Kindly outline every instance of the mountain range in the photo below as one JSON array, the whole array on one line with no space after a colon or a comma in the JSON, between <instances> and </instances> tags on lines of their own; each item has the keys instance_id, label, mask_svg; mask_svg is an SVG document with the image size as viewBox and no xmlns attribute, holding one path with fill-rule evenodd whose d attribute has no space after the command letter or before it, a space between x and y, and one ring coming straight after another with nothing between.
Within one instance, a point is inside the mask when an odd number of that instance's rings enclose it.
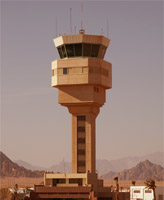
<instances>
[{"instance_id":1,"label":"mountain range","mask_svg":"<svg viewBox=\"0 0 164 200\"><path fill-rule=\"evenodd\" d=\"M164 169L162 166L153 163L148 160L147 160L139 162L137 165L135 165L131 168L118 171L110 171L109 168L108 169L109 171L100 177L100 178L107 179L112 179L116 176L118 176L120 180L145 180L149 178L153 178L156 180L160 181L164 180ZM38 171L40 170L35 170L33 171L22 166L20 166L16 163L10 160L4 153L0 152L0 176L3 177L7 176L16 177L43 177L44 171L46 170ZM71 163L64 163L62 162L57 165L52 166L51 169L56 169L54 170L50 170L48 171L60 172L64 171L68 173L68 166L70 170L71 168ZM33 166L26 162L21 162L23 165L24 163L29 167L33 167ZM115 161L112 167L117 163L121 163L120 162L115 160ZM106 161L104 162L108 164L113 161ZM102 162L101 165L99 166L102 166ZM118 166L117 168L114 169L118 169Z\"/></svg>"},{"instance_id":2,"label":"mountain range","mask_svg":"<svg viewBox=\"0 0 164 200\"><path fill-rule=\"evenodd\" d=\"M0 177L6 177L4 176L13 177L37 177L35 178L39 177L43 177L44 171L40 171L38 170L32 171L25 168L21 166L20 166L9 159L4 153L0 152Z\"/></svg>"},{"instance_id":3,"label":"mountain range","mask_svg":"<svg viewBox=\"0 0 164 200\"><path fill-rule=\"evenodd\" d=\"M110 180L117 176L118 176L119 180L146 180L152 178L158 181L163 181L164 179L164 168L159 165L149 162L151 161L146 160L145 161L138 163L136 166L129 169L127 169L117 173L118 172L113 172L111 171L106 174L103 175L99 178Z\"/></svg>"},{"instance_id":4,"label":"mountain range","mask_svg":"<svg viewBox=\"0 0 164 200\"><path fill-rule=\"evenodd\" d=\"M112 160L97 160L96 165L96 166L98 173L100 176L109 172L110 171L118 172L133 167L138 164L138 163L143 161L148 160L153 163L161 165L163 168L164 166L164 152L156 152L154 153L139 157L139 156L130 157L126 157L118 159ZM14 161L17 163L17 164L31 170L42 170L58 172L64 173L62 172L70 173L71 171L72 165L71 167L71 162L65 162L63 161L58 164L54 165L50 167L44 168L45 167L35 166L30 164L26 162L21 160Z\"/></svg>"}]
</instances>

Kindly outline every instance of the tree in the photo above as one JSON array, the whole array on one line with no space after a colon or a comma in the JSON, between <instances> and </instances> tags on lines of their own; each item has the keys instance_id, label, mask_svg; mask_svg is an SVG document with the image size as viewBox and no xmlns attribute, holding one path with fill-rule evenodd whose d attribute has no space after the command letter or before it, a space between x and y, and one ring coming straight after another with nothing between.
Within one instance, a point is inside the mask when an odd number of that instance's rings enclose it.
<instances>
[{"instance_id":1,"label":"tree","mask_svg":"<svg viewBox=\"0 0 164 200\"><path fill-rule=\"evenodd\" d=\"M1 188L0 191L0 199L3 200L7 200L12 199L12 194L9 190L8 188Z\"/></svg>"},{"instance_id":2,"label":"tree","mask_svg":"<svg viewBox=\"0 0 164 200\"><path fill-rule=\"evenodd\" d=\"M132 180L132 185L135 186L136 182L137 181Z\"/></svg>"},{"instance_id":3,"label":"tree","mask_svg":"<svg viewBox=\"0 0 164 200\"><path fill-rule=\"evenodd\" d=\"M156 200L155 189L156 188L155 181L154 179L149 179L144 182L146 186L146 188L154 190L153 191L154 200Z\"/></svg>"},{"instance_id":4,"label":"tree","mask_svg":"<svg viewBox=\"0 0 164 200\"><path fill-rule=\"evenodd\" d=\"M116 200L119 200L119 190L118 177L115 177L114 179L116 183Z\"/></svg>"}]
</instances>

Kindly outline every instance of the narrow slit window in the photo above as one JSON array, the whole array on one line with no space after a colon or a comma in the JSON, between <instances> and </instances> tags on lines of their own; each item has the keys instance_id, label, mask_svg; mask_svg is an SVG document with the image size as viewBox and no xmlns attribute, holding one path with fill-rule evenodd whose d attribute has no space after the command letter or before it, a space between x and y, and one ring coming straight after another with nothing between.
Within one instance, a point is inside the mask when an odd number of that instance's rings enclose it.
<instances>
[{"instance_id":1,"label":"narrow slit window","mask_svg":"<svg viewBox=\"0 0 164 200\"><path fill-rule=\"evenodd\" d=\"M68 68L63 68L63 74L68 74Z\"/></svg>"},{"instance_id":2,"label":"narrow slit window","mask_svg":"<svg viewBox=\"0 0 164 200\"><path fill-rule=\"evenodd\" d=\"M84 149L81 149L77 150L78 155L85 155L85 150Z\"/></svg>"},{"instance_id":3,"label":"narrow slit window","mask_svg":"<svg viewBox=\"0 0 164 200\"><path fill-rule=\"evenodd\" d=\"M85 126L81 127L77 127L77 131L80 132L85 132Z\"/></svg>"},{"instance_id":4,"label":"narrow slit window","mask_svg":"<svg viewBox=\"0 0 164 200\"><path fill-rule=\"evenodd\" d=\"M85 115L80 115L82 116L77 116L77 120L80 121L85 121L86 118Z\"/></svg>"},{"instance_id":5,"label":"narrow slit window","mask_svg":"<svg viewBox=\"0 0 164 200\"><path fill-rule=\"evenodd\" d=\"M78 138L77 141L79 143L85 144L85 138Z\"/></svg>"}]
</instances>

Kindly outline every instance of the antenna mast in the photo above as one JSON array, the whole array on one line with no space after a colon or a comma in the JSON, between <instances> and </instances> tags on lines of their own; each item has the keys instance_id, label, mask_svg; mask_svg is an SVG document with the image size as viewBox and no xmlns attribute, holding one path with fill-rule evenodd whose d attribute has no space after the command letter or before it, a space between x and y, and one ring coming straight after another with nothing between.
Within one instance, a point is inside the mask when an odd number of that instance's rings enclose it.
<instances>
[{"instance_id":1,"label":"antenna mast","mask_svg":"<svg viewBox=\"0 0 164 200\"><path fill-rule=\"evenodd\" d=\"M74 32L76 35L76 26L74 26Z\"/></svg>"},{"instance_id":2,"label":"antenna mast","mask_svg":"<svg viewBox=\"0 0 164 200\"><path fill-rule=\"evenodd\" d=\"M81 27L80 34L84 34L85 32L85 30L83 28L83 2L81 0Z\"/></svg>"},{"instance_id":3,"label":"antenna mast","mask_svg":"<svg viewBox=\"0 0 164 200\"><path fill-rule=\"evenodd\" d=\"M107 19L107 39L108 37L108 17Z\"/></svg>"},{"instance_id":4,"label":"antenna mast","mask_svg":"<svg viewBox=\"0 0 164 200\"><path fill-rule=\"evenodd\" d=\"M56 18L56 38L57 36L57 16Z\"/></svg>"},{"instance_id":5,"label":"antenna mast","mask_svg":"<svg viewBox=\"0 0 164 200\"><path fill-rule=\"evenodd\" d=\"M72 36L72 8L70 8L70 33Z\"/></svg>"},{"instance_id":6,"label":"antenna mast","mask_svg":"<svg viewBox=\"0 0 164 200\"><path fill-rule=\"evenodd\" d=\"M81 30L83 30L83 2L81 2Z\"/></svg>"}]
</instances>

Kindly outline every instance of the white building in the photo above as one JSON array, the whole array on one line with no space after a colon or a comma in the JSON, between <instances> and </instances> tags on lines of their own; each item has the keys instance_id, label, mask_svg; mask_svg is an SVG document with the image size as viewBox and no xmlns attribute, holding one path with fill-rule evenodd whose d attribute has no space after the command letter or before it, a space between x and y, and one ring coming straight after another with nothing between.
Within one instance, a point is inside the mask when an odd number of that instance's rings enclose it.
<instances>
[{"instance_id":1,"label":"white building","mask_svg":"<svg viewBox=\"0 0 164 200\"><path fill-rule=\"evenodd\" d=\"M153 200L153 190L151 189L146 188L146 186L131 186L130 189L130 200ZM164 194L163 194L164 192L163 187L157 187L156 190L156 200L164 200Z\"/></svg>"}]
</instances>

